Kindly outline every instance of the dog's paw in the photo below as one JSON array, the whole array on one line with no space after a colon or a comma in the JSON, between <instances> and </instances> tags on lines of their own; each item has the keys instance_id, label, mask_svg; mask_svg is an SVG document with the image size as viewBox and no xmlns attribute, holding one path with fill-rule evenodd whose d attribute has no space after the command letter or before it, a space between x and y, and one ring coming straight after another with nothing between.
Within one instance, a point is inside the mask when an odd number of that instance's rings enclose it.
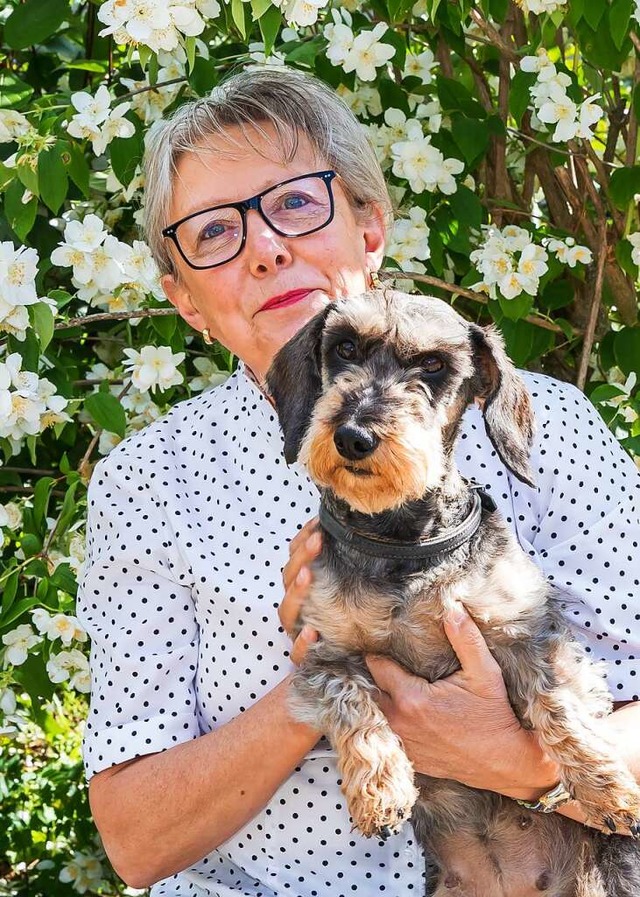
<instances>
[{"instance_id":1,"label":"dog's paw","mask_svg":"<svg viewBox=\"0 0 640 897\"><path fill-rule=\"evenodd\" d=\"M366 837L377 837L384 840L399 830L403 822L410 817L418 792L415 786L413 769L397 737L391 730L377 729L364 733L357 733L350 741L347 754L342 756L342 787L354 825Z\"/></svg>"},{"instance_id":2,"label":"dog's paw","mask_svg":"<svg viewBox=\"0 0 640 897\"><path fill-rule=\"evenodd\" d=\"M599 828L606 833L614 833L629 834L636 839L640 839L640 790L617 783L608 783L606 788L596 790L586 787L575 786L572 792L584 811L589 824Z\"/></svg>"}]
</instances>

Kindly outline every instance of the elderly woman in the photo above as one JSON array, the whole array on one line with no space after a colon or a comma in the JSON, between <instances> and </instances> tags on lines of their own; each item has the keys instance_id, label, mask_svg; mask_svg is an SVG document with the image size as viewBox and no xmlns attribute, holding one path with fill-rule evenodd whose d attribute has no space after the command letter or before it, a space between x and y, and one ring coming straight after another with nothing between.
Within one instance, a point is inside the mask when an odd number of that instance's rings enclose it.
<instances>
[{"instance_id":1,"label":"elderly woman","mask_svg":"<svg viewBox=\"0 0 640 897\"><path fill-rule=\"evenodd\" d=\"M395 895L424 892L424 863L409 827L380 844L351 831L332 751L319 732L295 721L288 710L289 675L316 634L303 631L292 647L287 633L306 594L320 541L314 522L319 496L301 467L285 465L276 414L262 385L275 352L329 301L368 289L382 262L390 204L380 167L359 123L331 90L303 74L252 70L236 75L215 96L183 106L151 135L147 152L146 235L163 274L164 290L181 315L208 342L217 339L241 360L226 384L175 406L164 418L119 445L95 469L89 493L88 559L79 601L79 615L92 637L93 692L85 736L85 756L93 814L114 867L129 884L163 895ZM611 734L636 773L640 773L640 753L633 743L636 659L640 653L636 580L630 572L639 525L629 497L635 468L578 391L543 377L527 375L540 425L533 458L539 488L524 487L499 463L473 407L466 415L458 459L462 473L485 483L521 542L565 596L568 618L594 658L607 661L610 687L622 707L610 718ZM462 671L432 686L380 657L367 661L381 690L381 703L418 770L530 801L554 789L558 773L512 714L499 672L472 620L465 615L447 628ZM580 819L580 807L567 803L558 810Z\"/></svg>"}]
</instances>

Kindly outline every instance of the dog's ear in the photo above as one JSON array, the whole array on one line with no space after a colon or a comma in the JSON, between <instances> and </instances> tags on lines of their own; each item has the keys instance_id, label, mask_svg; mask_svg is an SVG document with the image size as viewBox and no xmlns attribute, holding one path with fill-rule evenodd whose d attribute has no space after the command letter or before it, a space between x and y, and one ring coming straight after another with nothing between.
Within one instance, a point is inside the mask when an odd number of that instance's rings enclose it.
<instances>
[{"instance_id":1,"label":"dog's ear","mask_svg":"<svg viewBox=\"0 0 640 897\"><path fill-rule=\"evenodd\" d=\"M323 329L331 303L309 321L299 332L281 348L274 358L266 377L267 387L274 400L284 437L284 455L288 464L293 463L297 458L304 435L309 425L314 406L322 390L320 350Z\"/></svg>"},{"instance_id":2,"label":"dog's ear","mask_svg":"<svg viewBox=\"0 0 640 897\"><path fill-rule=\"evenodd\" d=\"M476 373L474 386L475 396L482 403L486 430L493 445L504 464L521 480L530 486L534 486L533 477L529 462L529 455L535 429L535 421L530 396L523 382L506 352L501 334L493 327L484 328L471 324L471 338L474 354Z\"/></svg>"}]
</instances>

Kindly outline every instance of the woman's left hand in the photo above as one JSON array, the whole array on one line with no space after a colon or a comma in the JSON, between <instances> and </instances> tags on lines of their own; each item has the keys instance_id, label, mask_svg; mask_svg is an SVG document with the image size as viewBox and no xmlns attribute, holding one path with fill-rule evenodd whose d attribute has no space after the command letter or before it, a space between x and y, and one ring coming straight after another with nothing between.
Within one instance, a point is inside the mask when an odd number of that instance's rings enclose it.
<instances>
[{"instance_id":1,"label":"woman's left hand","mask_svg":"<svg viewBox=\"0 0 640 897\"><path fill-rule=\"evenodd\" d=\"M445 632L460 662L462 668L448 677L432 683L413 675L389 658L369 655L365 660L380 691L379 703L392 728L402 739L405 750L416 770L434 777L453 779L473 787L496 791L514 797L533 799L557 783L557 768L545 758L533 734L522 728L510 704L501 671L477 626L463 606L459 605L455 618L445 622Z\"/></svg>"}]
</instances>

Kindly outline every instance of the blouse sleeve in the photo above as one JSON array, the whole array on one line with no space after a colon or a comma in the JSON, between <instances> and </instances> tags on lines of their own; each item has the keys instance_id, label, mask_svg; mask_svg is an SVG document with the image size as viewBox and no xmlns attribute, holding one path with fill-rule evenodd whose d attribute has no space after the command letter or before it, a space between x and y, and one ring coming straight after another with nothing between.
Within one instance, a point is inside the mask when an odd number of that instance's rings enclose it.
<instances>
[{"instance_id":1,"label":"blouse sleeve","mask_svg":"<svg viewBox=\"0 0 640 897\"><path fill-rule=\"evenodd\" d=\"M78 594L78 616L91 638L91 701L82 746L87 779L102 769L141 755L162 751L199 735L194 684L197 663L198 639L189 573L180 554L162 503L155 497L144 474L121 450L100 461L93 473L88 494L87 559Z\"/></svg>"},{"instance_id":2,"label":"blouse sleeve","mask_svg":"<svg viewBox=\"0 0 640 897\"><path fill-rule=\"evenodd\" d=\"M534 531L531 542L548 579L558 592L574 631L593 659L604 661L610 689L615 700L637 700L640 693L640 571L638 560L638 547L640 543L640 473L586 397L571 385L541 378L533 380L532 393L538 409L538 437L531 461L538 488L534 500Z\"/></svg>"}]
</instances>

